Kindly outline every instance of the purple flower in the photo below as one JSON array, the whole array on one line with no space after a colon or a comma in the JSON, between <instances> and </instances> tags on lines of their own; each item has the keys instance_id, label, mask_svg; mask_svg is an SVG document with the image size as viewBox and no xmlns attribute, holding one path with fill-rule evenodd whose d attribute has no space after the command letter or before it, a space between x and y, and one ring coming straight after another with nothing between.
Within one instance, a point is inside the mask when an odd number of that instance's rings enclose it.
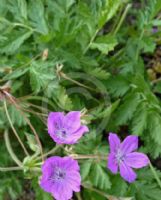
<instances>
[{"instance_id":1,"label":"purple flower","mask_svg":"<svg viewBox=\"0 0 161 200\"><path fill-rule=\"evenodd\" d=\"M118 172L118 167L120 170L120 175L127 181L131 183L132 182L135 180L137 175L136 174L132 168L141 168L148 165L149 164L149 160L147 156L145 154L137 152L132 152L135 151L138 147L138 137L133 135L126 137L122 143L121 144L120 140L116 134L112 133L110 133L109 138L110 149L110 153L108 157L108 163L107 167L111 170L111 172L115 174Z\"/></svg>"},{"instance_id":2,"label":"purple flower","mask_svg":"<svg viewBox=\"0 0 161 200\"><path fill-rule=\"evenodd\" d=\"M71 157L65 157L63 158L56 156L47 159L42 166L42 176L40 181L40 185L43 190L52 194L53 197L57 200L67 200L71 199L73 195L73 190L74 192L78 192L80 191L81 179L80 175L79 170L80 169L77 161L72 159Z\"/></svg>"},{"instance_id":3,"label":"purple flower","mask_svg":"<svg viewBox=\"0 0 161 200\"><path fill-rule=\"evenodd\" d=\"M78 111L72 111L67 114L65 116L63 112L51 112L48 117L48 132L54 141L59 144L73 144L77 142L77 140L81 138L84 133L89 131L88 127L84 125L81 125L81 113Z\"/></svg>"}]
</instances>

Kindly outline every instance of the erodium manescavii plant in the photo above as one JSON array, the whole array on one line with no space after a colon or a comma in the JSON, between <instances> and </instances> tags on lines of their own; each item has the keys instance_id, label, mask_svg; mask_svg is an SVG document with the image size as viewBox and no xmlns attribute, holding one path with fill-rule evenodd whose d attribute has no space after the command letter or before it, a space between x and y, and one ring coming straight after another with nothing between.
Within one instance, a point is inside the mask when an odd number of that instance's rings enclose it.
<instances>
[{"instance_id":1,"label":"erodium manescavii plant","mask_svg":"<svg viewBox=\"0 0 161 200\"><path fill-rule=\"evenodd\" d=\"M0 0L0 153L0 200L107 200L161 200L161 61L161 0L155 0L10 0Z\"/></svg>"}]
</instances>

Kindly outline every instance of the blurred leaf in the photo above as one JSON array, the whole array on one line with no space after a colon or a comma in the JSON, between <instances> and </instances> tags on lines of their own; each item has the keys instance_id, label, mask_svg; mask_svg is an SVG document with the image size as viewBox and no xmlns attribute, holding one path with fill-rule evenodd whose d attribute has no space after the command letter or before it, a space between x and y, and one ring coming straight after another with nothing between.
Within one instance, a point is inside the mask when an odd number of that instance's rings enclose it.
<instances>
[{"instance_id":1,"label":"blurred leaf","mask_svg":"<svg viewBox=\"0 0 161 200\"><path fill-rule=\"evenodd\" d=\"M45 35L48 34L48 27L45 19L45 15L43 1L39 0L33 0L35 1L30 0L29 3L29 17L31 20L31 22L30 22L32 25L36 30L37 31Z\"/></svg>"},{"instance_id":2,"label":"blurred leaf","mask_svg":"<svg viewBox=\"0 0 161 200\"><path fill-rule=\"evenodd\" d=\"M140 102L139 101L139 95L137 93L131 92L133 93L129 93L124 100L126 100L122 104L118 109L116 115L116 123L120 125L122 125L126 123L127 123L127 121L131 119L136 109Z\"/></svg>"},{"instance_id":3,"label":"blurred leaf","mask_svg":"<svg viewBox=\"0 0 161 200\"><path fill-rule=\"evenodd\" d=\"M24 32L23 34L21 33L17 33L15 38L15 35L12 36L11 34L10 37L2 42L1 41L0 48L0 52L2 53L11 54L16 53L14 52L18 50L18 49L24 42L26 40L32 35L32 31L27 31L29 32Z\"/></svg>"},{"instance_id":4,"label":"blurred leaf","mask_svg":"<svg viewBox=\"0 0 161 200\"><path fill-rule=\"evenodd\" d=\"M17 69L14 71L6 75L3 79L4 81L7 80L15 79L25 74L29 69L28 66L27 68L23 68Z\"/></svg>"},{"instance_id":5,"label":"blurred leaf","mask_svg":"<svg viewBox=\"0 0 161 200\"><path fill-rule=\"evenodd\" d=\"M88 161L83 162L83 165L82 163L80 170L81 168L81 173L82 181L86 179L85 178L89 175L92 165L92 161L88 160Z\"/></svg>"},{"instance_id":6,"label":"blurred leaf","mask_svg":"<svg viewBox=\"0 0 161 200\"><path fill-rule=\"evenodd\" d=\"M45 63L37 62L33 62L31 66L30 67L30 83L33 90L34 91L37 93L43 88L47 88L51 81L55 79L55 76L53 68L51 67L52 65L51 63L45 62L47 63L43 62Z\"/></svg>"},{"instance_id":7,"label":"blurred leaf","mask_svg":"<svg viewBox=\"0 0 161 200\"><path fill-rule=\"evenodd\" d=\"M10 105L8 109L11 119L13 124L17 125L19 127L26 125L26 122L20 111L18 110L17 109L14 105ZM29 117L29 114L27 113L24 114L28 117Z\"/></svg>"},{"instance_id":8,"label":"blurred leaf","mask_svg":"<svg viewBox=\"0 0 161 200\"><path fill-rule=\"evenodd\" d=\"M109 51L114 50L114 47L117 45L117 41L115 37L114 36L106 35L107 36L103 36L97 37L97 38L90 46L91 49L97 49L103 53L104 54L108 54Z\"/></svg>"},{"instance_id":9,"label":"blurred leaf","mask_svg":"<svg viewBox=\"0 0 161 200\"><path fill-rule=\"evenodd\" d=\"M65 88L61 87L59 87L59 89L58 87L56 91L55 89L55 93L54 95L56 99L56 101L59 107L64 110L68 110L72 109L72 102L67 93L66 92Z\"/></svg>"},{"instance_id":10,"label":"blurred leaf","mask_svg":"<svg viewBox=\"0 0 161 200\"><path fill-rule=\"evenodd\" d=\"M109 179L109 177L107 171L105 173L105 170L97 163L93 166L92 179L93 183L95 186L105 190L106 189L110 189L111 187L111 183Z\"/></svg>"},{"instance_id":11,"label":"blurred leaf","mask_svg":"<svg viewBox=\"0 0 161 200\"><path fill-rule=\"evenodd\" d=\"M27 133L25 133L25 134L27 138L27 142L31 150L35 152L40 152L40 149L38 144L37 143L35 136Z\"/></svg>"}]
</instances>

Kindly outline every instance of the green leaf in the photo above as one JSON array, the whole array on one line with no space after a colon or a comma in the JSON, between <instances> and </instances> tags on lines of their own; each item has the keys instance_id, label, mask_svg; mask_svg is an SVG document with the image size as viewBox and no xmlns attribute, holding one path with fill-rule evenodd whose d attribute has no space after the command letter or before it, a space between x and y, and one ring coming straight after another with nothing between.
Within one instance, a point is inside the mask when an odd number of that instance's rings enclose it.
<instances>
[{"instance_id":1,"label":"green leaf","mask_svg":"<svg viewBox=\"0 0 161 200\"><path fill-rule=\"evenodd\" d=\"M18 2L18 7L20 11L21 15L24 19L27 19L27 4L26 0L17 0Z\"/></svg>"},{"instance_id":2,"label":"green leaf","mask_svg":"<svg viewBox=\"0 0 161 200\"><path fill-rule=\"evenodd\" d=\"M150 134L153 139L157 144L161 145L161 117L158 113L154 112L150 112L148 116L148 126L150 133Z\"/></svg>"},{"instance_id":3,"label":"green leaf","mask_svg":"<svg viewBox=\"0 0 161 200\"><path fill-rule=\"evenodd\" d=\"M0 16L3 16L7 10L6 0L0 0L0 6L1 4L0 9Z\"/></svg>"},{"instance_id":4,"label":"green leaf","mask_svg":"<svg viewBox=\"0 0 161 200\"><path fill-rule=\"evenodd\" d=\"M27 4L26 0L8 0L9 4L9 9L12 13L14 17L20 21L24 22L23 21L24 19L27 20Z\"/></svg>"},{"instance_id":5,"label":"green leaf","mask_svg":"<svg viewBox=\"0 0 161 200\"><path fill-rule=\"evenodd\" d=\"M128 79L125 76L121 75L116 75L118 76L111 76L111 78L107 81L106 85L107 87L113 95L113 96L118 97L118 96L122 96L128 91L130 87L130 83Z\"/></svg>"},{"instance_id":6,"label":"green leaf","mask_svg":"<svg viewBox=\"0 0 161 200\"><path fill-rule=\"evenodd\" d=\"M79 142L80 143L75 144L74 147L74 151L79 154L90 154L92 151L94 155L95 152L98 153L97 150L98 152L98 146L100 146L102 136L100 133L99 136L96 132L96 131L93 130L93 132L91 129L89 133L84 135L85 136L81 138Z\"/></svg>"},{"instance_id":7,"label":"green leaf","mask_svg":"<svg viewBox=\"0 0 161 200\"><path fill-rule=\"evenodd\" d=\"M106 169L106 171L97 163L93 166L92 177L92 178L94 186L98 187L99 188L104 190L109 189L111 188L111 184L108 174Z\"/></svg>"},{"instance_id":8,"label":"green leaf","mask_svg":"<svg viewBox=\"0 0 161 200\"><path fill-rule=\"evenodd\" d=\"M108 54L108 52L114 50L114 47L117 45L117 41L115 37L110 35L105 35L107 36L103 36L97 37L97 38L90 46L91 49L97 49L103 53L104 54Z\"/></svg>"},{"instance_id":9,"label":"green leaf","mask_svg":"<svg viewBox=\"0 0 161 200\"><path fill-rule=\"evenodd\" d=\"M155 8L153 13L153 17L155 17L156 16L159 11L160 13L161 7L161 1L160 0L156 0L154 6L155 4Z\"/></svg>"},{"instance_id":10,"label":"green leaf","mask_svg":"<svg viewBox=\"0 0 161 200\"><path fill-rule=\"evenodd\" d=\"M120 197L126 196L126 192L128 187L128 184L122 179L123 178L119 176L121 175L116 175L112 176L111 180L112 184L112 188L110 190L111 194L115 196L122 196Z\"/></svg>"},{"instance_id":11,"label":"green leaf","mask_svg":"<svg viewBox=\"0 0 161 200\"><path fill-rule=\"evenodd\" d=\"M50 83L54 80L55 80L54 68L52 67L52 63L44 62L32 62L32 65L30 67L30 82L32 89L35 93L38 93L42 88L46 89Z\"/></svg>"},{"instance_id":12,"label":"green leaf","mask_svg":"<svg viewBox=\"0 0 161 200\"><path fill-rule=\"evenodd\" d=\"M71 110L73 106L72 103L72 102L67 93L65 89L65 88L60 86L60 87L57 88L57 91L56 89L53 97L59 107L63 110Z\"/></svg>"},{"instance_id":13,"label":"green leaf","mask_svg":"<svg viewBox=\"0 0 161 200\"><path fill-rule=\"evenodd\" d=\"M91 68L87 69L89 68L85 69L86 72L91 75L96 77L97 78L102 79L106 79L104 80L109 79L107 78L111 75L105 70L100 68L95 68L91 70Z\"/></svg>"},{"instance_id":14,"label":"green leaf","mask_svg":"<svg viewBox=\"0 0 161 200\"><path fill-rule=\"evenodd\" d=\"M6 77L5 75L3 79L4 81L7 80L15 79L23 75L27 72L28 72L29 68L28 67L26 68L19 68L9 74L6 75Z\"/></svg>"},{"instance_id":15,"label":"green leaf","mask_svg":"<svg viewBox=\"0 0 161 200\"><path fill-rule=\"evenodd\" d=\"M38 144L37 143L35 136L28 133L25 133L25 134L27 138L27 142L31 150L38 153L39 151L40 153L40 148Z\"/></svg>"},{"instance_id":16,"label":"green leaf","mask_svg":"<svg viewBox=\"0 0 161 200\"><path fill-rule=\"evenodd\" d=\"M88 160L86 161L84 161L82 165L81 163L81 169L80 167L81 171L80 169L82 180L82 181L86 179L86 178L89 174L92 166L92 161Z\"/></svg>"},{"instance_id":17,"label":"green leaf","mask_svg":"<svg viewBox=\"0 0 161 200\"><path fill-rule=\"evenodd\" d=\"M112 16L116 14L117 9L118 9L122 2L119 0L105 0L105 5L100 14L100 16L98 24L100 28L109 20L110 20Z\"/></svg>"},{"instance_id":18,"label":"green leaf","mask_svg":"<svg viewBox=\"0 0 161 200\"><path fill-rule=\"evenodd\" d=\"M10 174L9 177L5 177L5 179L2 179L0 185L0 196L1 194L2 196L2 200L4 200L4 199L6 195L6 192L10 197L11 199L15 200L19 197L22 192L22 188L23 190L22 185L23 183L12 174ZM1 196L0 197L1 200Z\"/></svg>"},{"instance_id":19,"label":"green leaf","mask_svg":"<svg viewBox=\"0 0 161 200\"><path fill-rule=\"evenodd\" d=\"M48 34L48 28L45 18L44 6L42 0L33 0L35 1L30 1L29 6L29 17L31 20L30 22L33 27L40 33L44 34L44 35Z\"/></svg>"},{"instance_id":20,"label":"green leaf","mask_svg":"<svg viewBox=\"0 0 161 200\"><path fill-rule=\"evenodd\" d=\"M19 127L26 125L26 122L20 111L18 110L17 109L14 105L11 105L8 110L9 110L9 113L13 124L17 125ZM29 114L27 113L25 113L26 117L29 117Z\"/></svg>"},{"instance_id":21,"label":"green leaf","mask_svg":"<svg viewBox=\"0 0 161 200\"><path fill-rule=\"evenodd\" d=\"M156 47L156 44L154 40L153 39L153 38L148 37L144 37L141 42L141 46L143 49L144 53L153 53Z\"/></svg>"},{"instance_id":22,"label":"green leaf","mask_svg":"<svg viewBox=\"0 0 161 200\"><path fill-rule=\"evenodd\" d=\"M137 93L131 92L133 93L129 93L124 99L124 102L122 104L118 109L116 113L116 123L117 125L121 125L125 124L132 118L135 111L140 102L139 101L139 95Z\"/></svg>"},{"instance_id":23,"label":"green leaf","mask_svg":"<svg viewBox=\"0 0 161 200\"><path fill-rule=\"evenodd\" d=\"M75 2L75 0L63 0L62 3L65 4L65 5L67 12L70 8ZM65 2L64 3L64 1L65 1Z\"/></svg>"},{"instance_id":24,"label":"green leaf","mask_svg":"<svg viewBox=\"0 0 161 200\"><path fill-rule=\"evenodd\" d=\"M136 183L137 191L136 197L140 200L160 200L161 192L160 188L157 188L156 184L153 183L149 184L143 184L138 182Z\"/></svg>"},{"instance_id":25,"label":"green leaf","mask_svg":"<svg viewBox=\"0 0 161 200\"><path fill-rule=\"evenodd\" d=\"M136 135L142 135L144 130L147 128L147 124L148 110L146 102L144 102L140 104L136 110L136 112L134 114L132 121L132 133Z\"/></svg>"},{"instance_id":26,"label":"green leaf","mask_svg":"<svg viewBox=\"0 0 161 200\"><path fill-rule=\"evenodd\" d=\"M118 106L120 101L119 100L110 105L105 107L106 106L102 104L97 107L90 113L92 121L94 119L96 119L109 118L113 112L117 109Z\"/></svg>"},{"instance_id":27,"label":"green leaf","mask_svg":"<svg viewBox=\"0 0 161 200\"><path fill-rule=\"evenodd\" d=\"M21 33L17 33L15 38L15 35L13 35L13 38L11 34L7 39L8 40L4 40L2 43L1 41L0 48L0 52L3 53L10 54L14 54L18 49L24 42L26 40L32 35L32 31L27 31L29 32L24 32L23 34Z\"/></svg>"}]
</instances>

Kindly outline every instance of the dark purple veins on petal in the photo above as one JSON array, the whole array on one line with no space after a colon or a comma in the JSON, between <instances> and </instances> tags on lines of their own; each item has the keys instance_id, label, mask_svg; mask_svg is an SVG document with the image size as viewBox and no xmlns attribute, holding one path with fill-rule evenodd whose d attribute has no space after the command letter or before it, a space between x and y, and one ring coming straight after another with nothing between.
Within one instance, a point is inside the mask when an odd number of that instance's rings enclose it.
<instances>
[{"instance_id":1,"label":"dark purple veins on petal","mask_svg":"<svg viewBox=\"0 0 161 200\"><path fill-rule=\"evenodd\" d=\"M67 137L68 134L66 130L64 129L59 129L56 131L56 135L60 138L62 139Z\"/></svg>"},{"instance_id":2,"label":"dark purple veins on petal","mask_svg":"<svg viewBox=\"0 0 161 200\"><path fill-rule=\"evenodd\" d=\"M57 167L58 168L55 168L53 173L51 177L50 178L51 181L54 182L60 182L64 180L66 176L66 174L65 170L62 169Z\"/></svg>"}]
</instances>

